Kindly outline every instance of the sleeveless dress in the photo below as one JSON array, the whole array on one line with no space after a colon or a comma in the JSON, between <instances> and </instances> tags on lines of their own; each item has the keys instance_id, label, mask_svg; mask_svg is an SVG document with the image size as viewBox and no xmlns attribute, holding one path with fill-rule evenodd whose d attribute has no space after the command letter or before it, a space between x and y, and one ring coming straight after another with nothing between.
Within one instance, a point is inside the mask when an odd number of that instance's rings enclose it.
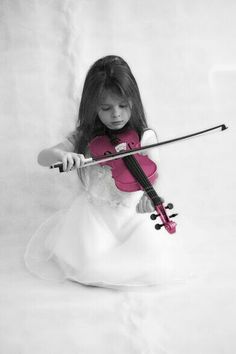
<instances>
[{"instance_id":1,"label":"sleeveless dress","mask_svg":"<svg viewBox=\"0 0 236 354\"><path fill-rule=\"evenodd\" d=\"M82 185L81 191L68 209L59 211L43 223L33 236L27 246L25 254L25 263L29 271L44 279L58 281L69 279L83 284L106 287L132 287L164 284L181 280L186 278L186 269L185 256L181 241L177 235L169 235L163 227L159 232L154 227L155 222L151 221L148 213L142 214L136 212L136 206L144 192L140 191L128 193L118 190L112 177L110 167L106 166L96 165L78 169L79 180ZM153 143L155 136L150 129L149 133L145 132L142 141L142 145Z\"/></svg>"}]
</instances>

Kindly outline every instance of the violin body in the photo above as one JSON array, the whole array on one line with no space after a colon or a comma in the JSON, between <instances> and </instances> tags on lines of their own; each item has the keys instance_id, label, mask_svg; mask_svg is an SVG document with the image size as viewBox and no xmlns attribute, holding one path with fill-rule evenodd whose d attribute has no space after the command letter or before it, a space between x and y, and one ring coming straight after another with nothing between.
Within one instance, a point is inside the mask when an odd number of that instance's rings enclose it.
<instances>
[{"instance_id":1,"label":"violin body","mask_svg":"<svg viewBox=\"0 0 236 354\"><path fill-rule=\"evenodd\" d=\"M157 177L157 167L155 163L146 156L138 153L133 155L106 161L99 164L103 165L107 165L111 167L112 171L112 176L118 189L127 192L133 192L141 189L145 191L151 200L158 214L152 214L150 219L154 220L159 216L163 224L156 224L155 227L158 231L163 225L170 234L176 233L176 223L170 220L170 218L175 216L178 214L174 214L169 217L166 213L165 209L172 209L172 204L168 204L167 208L163 204L163 200L157 194L152 185ZM140 147L140 142L138 134L133 130L126 130L115 135L116 142L112 142L110 137L108 135L98 136L91 141L88 146L91 154L94 159L103 155L108 157L116 152L132 150Z\"/></svg>"},{"instance_id":2,"label":"violin body","mask_svg":"<svg viewBox=\"0 0 236 354\"><path fill-rule=\"evenodd\" d=\"M95 137L89 144L89 150L93 158L104 155L104 156L108 156L117 152L125 150L131 150L140 147L140 143L138 135L134 130L130 130L127 132L118 134L121 143L115 146L111 144L109 137L107 135L99 136ZM101 165L107 165L111 167L112 171L112 176L118 189L122 191L129 192L133 192L141 189L141 187L137 180L133 177L132 173L127 168L123 159L119 158L105 162L102 162ZM157 167L155 163L145 155L144 155L138 153L134 155L139 164L141 165L145 172L151 184L157 179Z\"/></svg>"}]
</instances>

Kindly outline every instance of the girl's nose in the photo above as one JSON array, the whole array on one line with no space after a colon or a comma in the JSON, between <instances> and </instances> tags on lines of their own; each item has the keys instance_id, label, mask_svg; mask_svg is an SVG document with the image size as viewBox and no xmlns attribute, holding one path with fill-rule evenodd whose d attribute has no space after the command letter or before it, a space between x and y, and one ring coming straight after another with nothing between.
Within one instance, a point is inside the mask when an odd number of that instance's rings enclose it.
<instances>
[{"instance_id":1,"label":"girl's nose","mask_svg":"<svg viewBox=\"0 0 236 354\"><path fill-rule=\"evenodd\" d=\"M120 107L118 106L114 106L113 108L112 115L114 118L121 116L120 115Z\"/></svg>"}]
</instances>

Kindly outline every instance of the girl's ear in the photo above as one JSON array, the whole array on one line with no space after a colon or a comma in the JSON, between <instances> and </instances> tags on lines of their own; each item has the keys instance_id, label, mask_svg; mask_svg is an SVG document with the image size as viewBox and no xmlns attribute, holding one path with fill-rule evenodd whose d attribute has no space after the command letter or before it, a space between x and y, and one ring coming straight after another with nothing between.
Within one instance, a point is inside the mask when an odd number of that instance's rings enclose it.
<instances>
[{"instance_id":1,"label":"girl's ear","mask_svg":"<svg viewBox=\"0 0 236 354\"><path fill-rule=\"evenodd\" d=\"M132 111L133 104L131 99L129 99L128 102L130 108Z\"/></svg>"}]
</instances>

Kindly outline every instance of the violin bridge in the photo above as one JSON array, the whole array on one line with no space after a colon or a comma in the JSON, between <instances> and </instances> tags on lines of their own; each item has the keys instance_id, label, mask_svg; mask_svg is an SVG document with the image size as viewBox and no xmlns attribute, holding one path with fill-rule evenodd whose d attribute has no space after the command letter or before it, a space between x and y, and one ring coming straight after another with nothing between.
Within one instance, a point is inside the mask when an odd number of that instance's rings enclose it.
<instances>
[{"instance_id":1,"label":"violin bridge","mask_svg":"<svg viewBox=\"0 0 236 354\"><path fill-rule=\"evenodd\" d=\"M123 151L127 150L127 144L128 143L124 142L122 143L121 143L115 146L116 153L117 152Z\"/></svg>"}]
</instances>

